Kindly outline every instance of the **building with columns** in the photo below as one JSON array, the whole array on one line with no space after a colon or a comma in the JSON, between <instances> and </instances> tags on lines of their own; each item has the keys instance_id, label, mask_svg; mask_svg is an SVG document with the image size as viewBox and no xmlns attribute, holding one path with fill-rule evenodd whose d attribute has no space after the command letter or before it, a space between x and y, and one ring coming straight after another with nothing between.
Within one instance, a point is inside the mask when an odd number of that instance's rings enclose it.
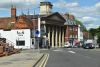
<instances>
[{"instance_id":1,"label":"building with columns","mask_svg":"<svg viewBox=\"0 0 100 67\"><path fill-rule=\"evenodd\" d=\"M62 47L64 44L64 25L65 19L57 12L55 13L54 13L45 17L41 17L41 37L45 40L48 39L48 43L49 41L48 45L52 47ZM45 42L45 41L41 41L44 42ZM45 38L46 38L47 39L45 39Z\"/></svg>"},{"instance_id":2,"label":"building with columns","mask_svg":"<svg viewBox=\"0 0 100 67\"><path fill-rule=\"evenodd\" d=\"M40 47L45 47L49 46L54 47L60 47L64 46L64 24L66 20L65 21L64 17L57 12L53 13L52 13L51 9L52 11L52 7L53 5L49 2L40 2L40 14L38 15L34 15L30 17L34 19L35 19L35 20L39 18L40 18L40 30L41 28L40 35L41 33L40 42ZM34 22L37 23L39 22ZM39 27L34 27L37 28Z\"/></svg>"}]
</instances>

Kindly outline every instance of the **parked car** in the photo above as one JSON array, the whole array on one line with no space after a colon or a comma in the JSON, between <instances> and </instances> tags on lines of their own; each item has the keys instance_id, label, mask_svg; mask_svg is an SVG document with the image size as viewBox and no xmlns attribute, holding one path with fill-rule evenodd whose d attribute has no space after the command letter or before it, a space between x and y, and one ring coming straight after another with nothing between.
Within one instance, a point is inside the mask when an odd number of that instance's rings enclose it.
<instances>
[{"instance_id":1,"label":"parked car","mask_svg":"<svg viewBox=\"0 0 100 67\"><path fill-rule=\"evenodd\" d=\"M83 46L84 49L91 49L95 48L93 44L91 43L85 43Z\"/></svg>"},{"instance_id":2,"label":"parked car","mask_svg":"<svg viewBox=\"0 0 100 67\"><path fill-rule=\"evenodd\" d=\"M71 47L70 43L66 42L64 46L64 48L68 48Z\"/></svg>"}]
</instances>

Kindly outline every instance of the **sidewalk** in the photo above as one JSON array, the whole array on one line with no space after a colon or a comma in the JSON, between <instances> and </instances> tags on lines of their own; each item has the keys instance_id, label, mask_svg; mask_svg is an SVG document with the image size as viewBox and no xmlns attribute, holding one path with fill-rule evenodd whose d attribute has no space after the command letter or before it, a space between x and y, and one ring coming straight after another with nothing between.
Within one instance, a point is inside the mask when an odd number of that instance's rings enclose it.
<instances>
[{"instance_id":1,"label":"sidewalk","mask_svg":"<svg viewBox=\"0 0 100 67\"><path fill-rule=\"evenodd\" d=\"M33 49L29 50L24 50L20 53L16 54L10 56L0 57L0 67L33 67L33 66L43 55L43 54L38 52L37 50L31 50Z\"/></svg>"},{"instance_id":2,"label":"sidewalk","mask_svg":"<svg viewBox=\"0 0 100 67\"><path fill-rule=\"evenodd\" d=\"M100 53L100 48L95 48L90 51L99 51Z\"/></svg>"}]
</instances>

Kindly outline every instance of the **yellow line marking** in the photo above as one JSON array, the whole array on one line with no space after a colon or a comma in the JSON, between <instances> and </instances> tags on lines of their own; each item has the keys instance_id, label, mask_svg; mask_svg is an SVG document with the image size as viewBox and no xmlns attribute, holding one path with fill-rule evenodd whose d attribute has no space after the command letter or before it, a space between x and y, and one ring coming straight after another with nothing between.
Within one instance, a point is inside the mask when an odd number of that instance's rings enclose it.
<instances>
[{"instance_id":1,"label":"yellow line marking","mask_svg":"<svg viewBox=\"0 0 100 67\"><path fill-rule=\"evenodd\" d=\"M47 61L49 56L49 54L47 54L43 59L43 60L40 65L39 67L45 67Z\"/></svg>"},{"instance_id":2,"label":"yellow line marking","mask_svg":"<svg viewBox=\"0 0 100 67\"><path fill-rule=\"evenodd\" d=\"M47 58L43 66L44 67L46 66L49 56L49 55L48 53Z\"/></svg>"}]
</instances>

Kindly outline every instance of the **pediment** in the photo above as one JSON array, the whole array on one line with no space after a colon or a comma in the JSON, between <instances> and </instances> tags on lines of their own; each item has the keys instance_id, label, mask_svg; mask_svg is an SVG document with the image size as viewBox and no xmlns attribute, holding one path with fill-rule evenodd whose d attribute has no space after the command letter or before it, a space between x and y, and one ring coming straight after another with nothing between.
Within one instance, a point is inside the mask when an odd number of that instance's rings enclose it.
<instances>
[{"instance_id":1,"label":"pediment","mask_svg":"<svg viewBox=\"0 0 100 67\"><path fill-rule=\"evenodd\" d=\"M48 16L47 15L47 19L56 21L63 22L64 24L65 20L59 13L55 13L53 14L52 14Z\"/></svg>"}]
</instances>

